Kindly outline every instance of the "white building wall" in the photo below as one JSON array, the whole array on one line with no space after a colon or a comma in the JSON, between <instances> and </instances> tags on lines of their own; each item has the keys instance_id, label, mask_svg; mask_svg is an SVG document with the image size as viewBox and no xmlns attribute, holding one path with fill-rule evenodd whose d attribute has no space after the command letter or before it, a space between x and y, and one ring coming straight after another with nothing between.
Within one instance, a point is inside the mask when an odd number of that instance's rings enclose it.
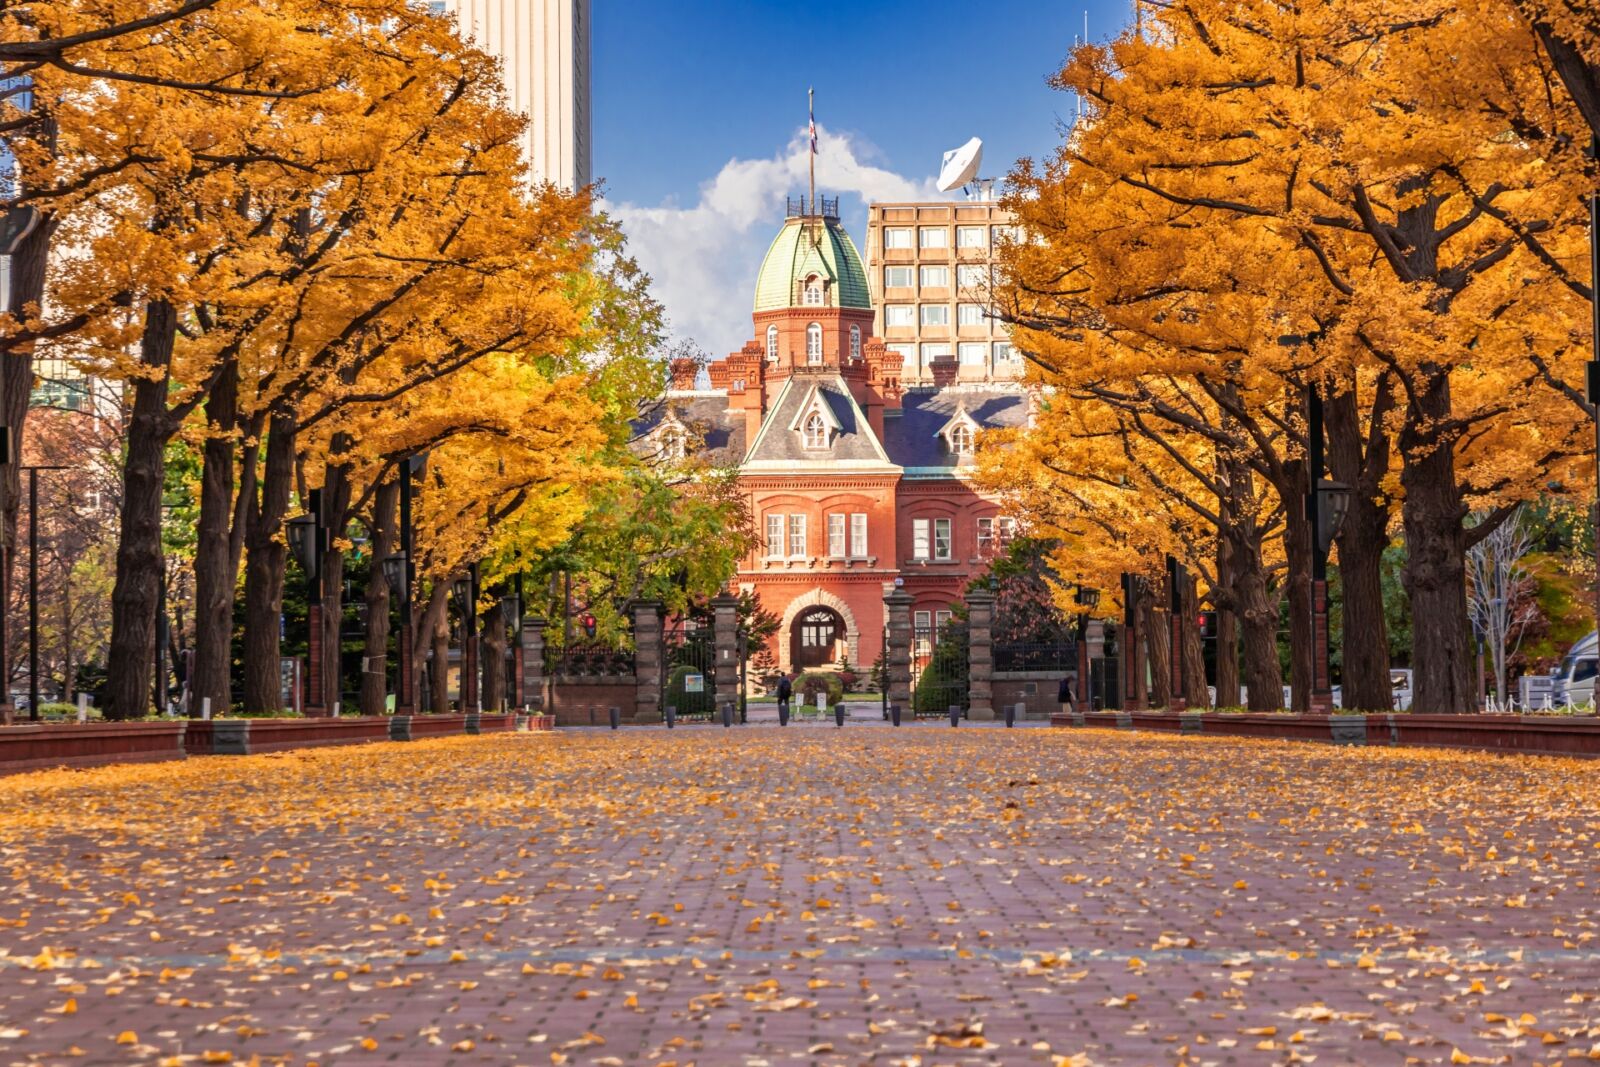
<instances>
[{"instance_id":1,"label":"white building wall","mask_svg":"<svg viewBox=\"0 0 1600 1067\"><path fill-rule=\"evenodd\" d=\"M457 16L461 31L481 48L502 58L507 96L513 109L528 116L531 122L524 136L524 153L535 181L548 180L572 190L592 181L590 79L591 59L590 0L444 0L444 8Z\"/></svg>"}]
</instances>

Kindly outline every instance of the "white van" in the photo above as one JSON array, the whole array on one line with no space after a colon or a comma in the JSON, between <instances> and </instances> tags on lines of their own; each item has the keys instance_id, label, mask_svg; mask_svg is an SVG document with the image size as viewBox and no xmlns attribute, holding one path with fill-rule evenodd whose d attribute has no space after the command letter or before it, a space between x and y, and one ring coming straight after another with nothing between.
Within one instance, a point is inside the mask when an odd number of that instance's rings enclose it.
<instances>
[{"instance_id":1,"label":"white van","mask_svg":"<svg viewBox=\"0 0 1600 1067\"><path fill-rule=\"evenodd\" d=\"M1600 636L1593 632L1572 646L1553 673L1554 701L1559 705L1581 705L1591 703L1595 696L1595 679L1600 667Z\"/></svg>"}]
</instances>

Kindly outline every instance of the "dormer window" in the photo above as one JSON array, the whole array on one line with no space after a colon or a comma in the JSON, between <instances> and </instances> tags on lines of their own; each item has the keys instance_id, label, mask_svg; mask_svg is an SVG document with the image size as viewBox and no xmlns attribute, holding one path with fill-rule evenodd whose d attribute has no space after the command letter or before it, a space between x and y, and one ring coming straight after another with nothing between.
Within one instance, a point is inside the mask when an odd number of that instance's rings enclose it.
<instances>
[{"instance_id":1,"label":"dormer window","mask_svg":"<svg viewBox=\"0 0 1600 1067\"><path fill-rule=\"evenodd\" d=\"M802 299L805 306L823 306L823 289L820 279L814 275L807 278L804 283Z\"/></svg>"},{"instance_id":2,"label":"dormer window","mask_svg":"<svg viewBox=\"0 0 1600 1067\"><path fill-rule=\"evenodd\" d=\"M671 463L682 461L687 453L687 440L685 432L680 428L673 426L663 430L659 439L659 446L660 458L665 462Z\"/></svg>"},{"instance_id":3,"label":"dormer window","mask_svg":"<svg viewBox=\"0 0 1600 1067\"><path fill-rule=\"evenodd\" d=\"M973 451L973 434L971 428L965 425L957 425L950 430L949 437L952 452L958 455L970 455Z\"/></svg>"},{"instance_id":4,"label":"dormer window","mask_svg":"<svg viewBox=\"0 0 1600 1067\"><path fill-rule=\"evenodd\" d=\"M958 457L971 456L975 450L976 434L980 427L963 408L959 406L952 417L939 429L936 436L943 439L951 454Z\"/></svg>"},{"instance_id":5,"label":"dormer window","mask_svg":"<svg viewBox=\"0 0 1600 1067\"><path fill-rule=\"evenodd\" d=\"M776 363L778 359L778 344L779 332L778 325L769 325L766 334L766 358L768 362Z\"/></svg>"},{"instance_id":6,"label":"dormer window","mask_svg":"<svg viewBox=\"0 0 1600 1067\"><path fill-rule=\"evenodd\" d=\"M852 360L859 360L861 357L861 330L859 325L852 325L850 329L850 356Z\"/></svg>"},{"instance_id":7,"label":"dormer window","mask_svg":"<svg viewBox=\"0 0 1600 1067\"><path fill-rule=\"evenodd\" d=\"M807 364L818 365L822 363L822 329L819 323L810 323L807 328Z\"/></svg>"},{"instance_id":8,"label":"dormer window","mask_svg":"<svg viewBox=\"0 0 1600 1067\"><path fill-rule=\"evenodd\" d=\"M806 449L825 449L828 444L828 428L820 413L812 412L806 419L803 425L803 444Z\"/></svg>"}]
</instances>

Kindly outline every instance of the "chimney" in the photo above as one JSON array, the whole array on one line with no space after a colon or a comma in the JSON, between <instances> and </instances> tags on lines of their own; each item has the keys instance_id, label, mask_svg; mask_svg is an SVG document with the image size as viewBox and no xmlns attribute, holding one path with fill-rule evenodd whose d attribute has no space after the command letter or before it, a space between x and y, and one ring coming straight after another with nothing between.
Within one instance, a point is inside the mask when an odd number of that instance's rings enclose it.
<instances>
[{"instance_id":1,"label":"chimney","mask_svg":"<svg viewBox=\"0 0 1600 1067\"><path fill-rule=\"evenodd\" d=\"M958 375L958 366L954 358L950 356L939 356L931 360L929 368L936 388L942 389L955 383Z\"/></svg>"},{"instance_id":2,"label":"chimney","mask_svg":"<svg viewBox=\"0 0 1600 1067\"><path fill-rule=\"evenodd\" d=\"M694 390L700 367L699 362L691 358L680 357L672 359L669 363L669 367L671 375L671 389L676 390Z\"/></svg>"}]
</instances>

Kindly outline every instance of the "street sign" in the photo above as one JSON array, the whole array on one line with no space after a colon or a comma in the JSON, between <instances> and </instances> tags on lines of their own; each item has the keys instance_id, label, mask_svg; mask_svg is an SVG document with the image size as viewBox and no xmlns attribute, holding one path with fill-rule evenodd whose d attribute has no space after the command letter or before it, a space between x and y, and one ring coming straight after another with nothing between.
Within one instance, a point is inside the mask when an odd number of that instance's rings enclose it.
<instances>
[{"instance_id":1,"label":"street sign","mask_svg":"<svg viewBox=\"0 0 1600 1067\"><path fill-rule=\"evenodd\" d=\"M705 690L704 679L704 674L688 674L684 676L684 689L685 693L703 693Z\"/></svg>"}]
</instances>

